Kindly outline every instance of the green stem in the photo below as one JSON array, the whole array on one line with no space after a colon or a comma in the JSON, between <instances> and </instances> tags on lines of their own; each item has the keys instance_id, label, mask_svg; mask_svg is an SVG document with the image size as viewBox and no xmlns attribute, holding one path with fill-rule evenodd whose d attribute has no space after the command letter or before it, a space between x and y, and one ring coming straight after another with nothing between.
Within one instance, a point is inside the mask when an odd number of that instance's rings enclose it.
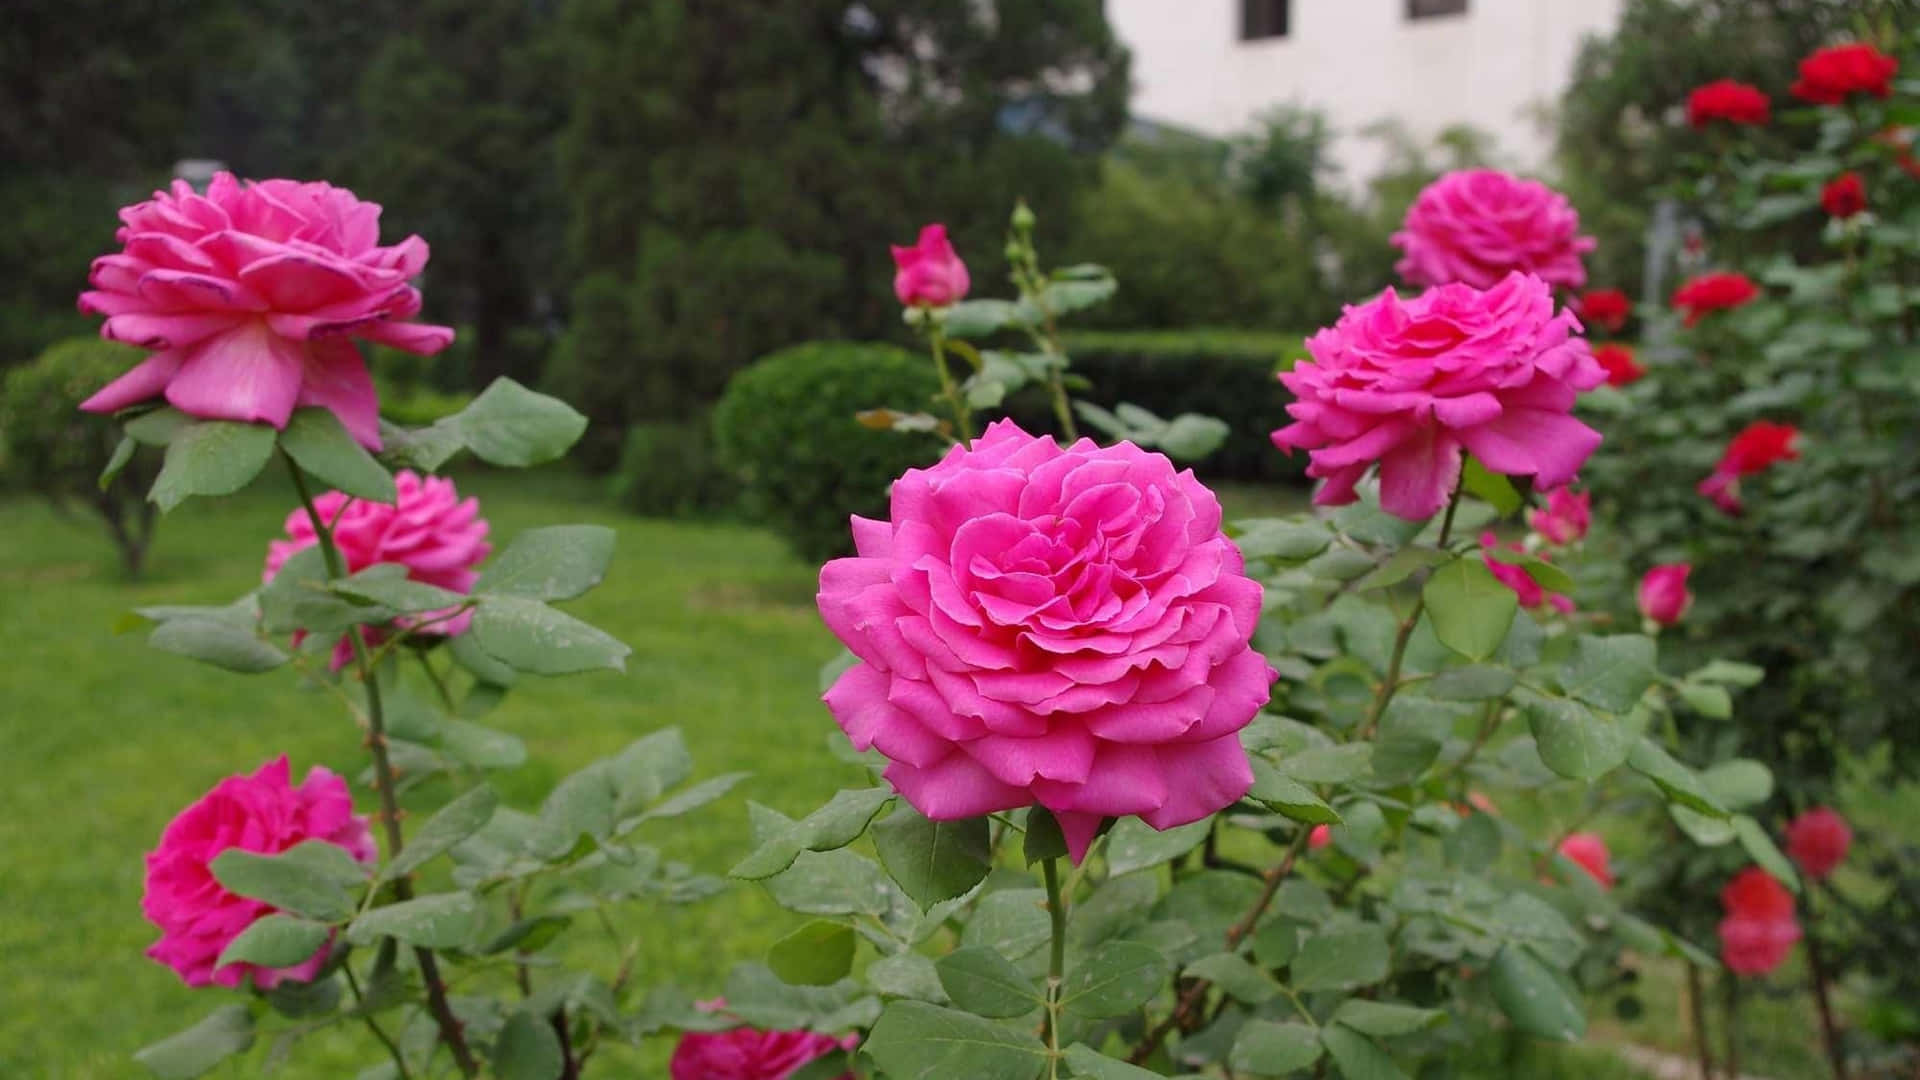
<instances>
[{"instance_id":1,"label":"green stem","mask_svg":"<svg viewBox=\"0 0 1920 1080\"><path fill-rule=\"evenodd\" d=\"M1046 1040L1049 1054L1048 1075L1050 1079L1057 1078L1060 1059L1059 1035L1060 997L1063 984L1066 937L1066 910L1061 891L1056 858L1048 858L1042 861L1042 872L1047 895L1051 934L1049 969L1046 986Z\"/></svg>"},{"instance_id":2,"label":"green stem","mask_svg":"<svg viewBox=\"0 0 1920 1080\"><path fill-rule=\"evenodd\" d=\"M443 706L449 714L458 712L448 687L442 677L433 666L426 652L416 653L420 664L434 687Z\"/></svg>"},{"instance_id":3,"label":"green stem","mask_svg":"<svg viewBox=\"0 0 1920 1080\"><path fill-rule=\"evenodd\" d=\"M397 780L388 751L380 686L363 636L356 626L347 633L356 668L367 695L367 745L373 761L375 785L381 808L381 820L390 859L399 856L404 846L397 792ZM450 1008L435 956L428 948L415 948L415 957L427 990L429 1008L462 1076L476 1076L480 1068L465 1040L461 1024ZM330 580L346 577L343 561L327 522L322 519L305 476L295 461L282 450L281 454L315 534ZM393 882L394 895L401 902L412 898L411 880L402 876Z\"/></svg>"},{"instance_id":4,"label":"green stem","mask_svg":"<svg viewBox=\"0 0 1920 1080\"><path fill-rule=\"evenodd\" d=\"M956 426L956 433L962 445L970 447L972 436L970 413L947 364L944 332L937 324L929 330L928 337L932 356L936 367L943 394L950 406Z\"/></svg>"},{"instance_id":5,"label":"green stem","mask_svg":"<svg viewBox=\"0 0 1920 1080\"><path fill-rule=\"evenodd\" d=\"M1375 732L1380 719L1399 687L1401 670L1407 646L1424 610L1424 593L1418 595L1411 611L1399 627L1385 676L1378 688L1358 733L1359 739L1369 739ZM1463 489L1457 487L1446 508L1436 546L1444 548L1449 538Z\"/></svg>"},{"instance_id":6,"label":"green stem","mask_svg":"<svg viewBox=\"0 0 1920 1080\"><path fill-rule=\"evenodd\" d=\"M363 1013L363 1020L368 1029L388 1051L395 1065L399 1080L411 1080L411 1074L407 1066L404 1055L397 1043L380 1027L373 1015ZM342 969L357 1009L364 1006L364 995L350 964L343 963Z\"/></svg>"}]
</instances>

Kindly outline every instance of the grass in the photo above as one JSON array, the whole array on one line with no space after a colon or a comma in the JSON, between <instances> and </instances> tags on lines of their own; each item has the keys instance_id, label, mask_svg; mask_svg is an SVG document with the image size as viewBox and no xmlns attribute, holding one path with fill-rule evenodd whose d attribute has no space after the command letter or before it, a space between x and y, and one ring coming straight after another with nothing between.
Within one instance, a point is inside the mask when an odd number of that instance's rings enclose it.
<instances>
[{"instance_id":1,"label":"grass","mask_svg":"<svg viewBox=\"0 0 1920 1080\"><path fill-rule=\"evenodd\" d=\"M129 1053L194 1021L224 997L186 992L170 972L141 958L153 932L138 913L143 856L168 818L219 778L286 751L299 771L315 763L355 776L363 764L355 733L333 703L282 674L235 676L147 648L140 634L114 635L115 619L139 604L225 602L255 584L264 550L293 501L271 478L230 499L191 502L164 522L146 582L122 582L110 547L92 522L59 519L37 501L0 498L0 704L8 718L6 756L0 759L0 887L9 916L0 922L0 1076L67 1080L140 1075ZM478 473L459 478L462 490L480 496L501 545L525 527L575 521L615 525L620 539L606 585L568 608L634 647L628 673L526 681L488 721L525 739L530 762L494 778L510 804L529 809L567 771L669 725L684 730L700 776L749 769L748 797L799 815L863 776L828 751L832 724L816 700L818 668L836 649L814 612L815 569L794 559L771 535L733 525L635 520L603 505L596 486L565 472L528 475ZM757 957L801 918L778 909L756 888L737 888L694 908L637 908L621 927L639 938L641 966L699 994L713 993L732 964ZM1600 1048L1480 1046L1457 1073L1619 1080L1639 1075ZM1756 1002L1748 1011L1751 1068L1777 1077L1802 1076L1814 1050L1804 1001ZM655 837L668 854L707 872L723 872L745 848L747 819L738 795ZM1630 1026L1596 1024L1596 1038L1688 1050L1675 972L1655 967L1640 984L1648 1015ZM316 1039L280 1077L345 1077L374 1059L356 1032ZM1294 491L1229 489L1225 499L1236 514L1276 514L1301 508ZM605 1075L658 1075L659 1048L601 1058ZM1886 817L1912 814L1914 799L1886 797ZM613 960L587 951L585 960L610 972Z\"/></svg>"}]
</instances>

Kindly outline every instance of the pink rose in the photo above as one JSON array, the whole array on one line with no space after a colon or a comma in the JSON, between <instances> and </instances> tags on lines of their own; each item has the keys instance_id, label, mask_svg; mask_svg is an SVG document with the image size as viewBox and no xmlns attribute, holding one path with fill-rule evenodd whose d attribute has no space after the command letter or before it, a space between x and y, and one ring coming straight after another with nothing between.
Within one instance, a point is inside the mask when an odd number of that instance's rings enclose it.
<instances>
[{"instance_id":1,"label":"pink rose","mask_svg":"<svg viewBox=\"0 0 1920 1080\"><path fill-rule=\"evenodd\" d=\"M1565 487L1550 492L1545 510L1530 510L1528 517L1530 526L1549 543L1558 546L1565 546L1583 539L1589 531L1591 520L1591 494L1587 492L1575 494Z\"/></svg>"},{"instance_id":2,"label":"pink rose","mask_svg":"<svg viewBox=\"0 0 1920 1080\"><path fill-rule=\"evenodd\" d=\"M1804 812L1790 824L1787 831L1787 851L1804 873L1813 878L1826 878L1844 859L1850 847L1853 833L1843 817L1830 808L1820 807Z\"/></svg>"},{"instance_id":3,"label":"pink rose","mask_svg":"<svg viewBox=\"0 0 1920 1080\"><path fill-rule=\"evenodd\" d=\"M1558 852L1587 872L1605 889L1611 889L1615 881L1610 866L1610 854L1604 840L1598 834L1587 832L1579 832L1568 835L1559 845Z\"/></svg>"},{"instance_id":4,"label":"pink rose","mask_svg":"<svg viewBox=\"0 0 1920 1080\"><path fill-rule=\"evenodd\" d=\"M1309 475L1327 480L1313 500L1322 505L1354 502L1356 484L1374 463L1380 464L1381 504L1390 513L1413 520L1429 517L1445 506L1459 477L1463 447L1494 473L1533 476L1536 486L1548 490L1568 483L1602 439L1600 434L1569 415L1578 392L1591 389L1606 379L1569 313L1555 308L1550 287L1538 277L1514 273L1486 292L1464 284L1442 286L1405 301L1390 290L1372 302L1347 308L1338 322L1307 341L1310 356L1279 377L1296 398L1286 409L1295 422L1272 434L1277 447L1310 451Z\"/></svg>"},{"instance_id":5,"label":"pink rose","mask_svg":"<svg viewBox=\"0 0 1920 1080\"><path fill-rule=\"evenodd\" d=\"M1244 573L1242 555L1221 530L1220 504L1190 473L1127 442L1103 449L1085 439L1065 448L1003 419L967 448L956 447L932 468L910 470L892 486L890 523L853 518L857 557L832 560L822 569L819 608L830 629L860 660L824 696L856 748L877 747L892 761L884 776L910 803L934 820L962 819L1039 803L1055 813L1077 863L1104 819L1136 814L1156 830L1191 823L1233 803L1249 788L1253 774L1237 735L1266 702L1275 673L1249 643L1261 607L1262 587Z\"/></svg>"},{"instance_id":6,"label":"pink rose","mask_svg":"<svg viewBox=\"0 0 1920 1080\"><path fill-rule=\"evenodd\" d=\"M1426 187L1411 205L1402 228L1390 240L1405 252L1396 269L1409 284L1428 287L1459 282L1482 289L1493 286L1512 272L1530 273L1555 286L1578 289L1587 281L1581 257L1596 246L1595 238L1579 235L1579 216L1565 197L1543 184L1490 169L1473 169L1447 173Z\"/></svg>"},{"instance_id":7,"label":"pink rose","mask_svg":"<svg viewBox=\"0 0 1920 1080\"><path fill-rule=\"evenodd\" d=\"M1681 620L1690 608L1694 598L1687 585L1692 565L1685 563L1658 565L1647 571L1640 582L1637 592L1637 603L1642 616L1662 626L1671 626Z\"/></svg>"},{"instance_id":8,"label":"pink rose","mask_svg":"<svg viewBox=\"0 0 1920 1080\"><path fill-rule=\"evenodd\" d=\"M1516 593L1521 606L1532 609L1549 604L1563 614L1573 611L1575 606L1571 599L1562 594L1548 594L1526 569L1518 565L1495 560L1492 551L1502 546L1493 532L1489 531L1481 534L1480 541L1483 551L1483 560L1490 573L1498 580ZM1510 542L1503 546L1508 550L1518 552L1524 550L1520 543Z\"/></svg>"},{"instance_id":9,"label":"pink rose","mask_svg":"<svg viewBox=\"0 0 1920 1080\"><path fill-rule=\"evenodd\" d=\"M971 286L968 271L948 239L945 225L931 224L923 228L915 245L911 247L890 247L897 270L894 280L894 292L903 306L945 307L963 299Z\"/></svg>"},{"instance_id":10,"label":"pink rose","mask_svg":"<svg viewBox=\"0 0 1920 1080\"><path fill-rule=\"evenodd\" d=\"M1719 924L1723 960L1729 969L1740 975L1764 975L1779 966L1802 935L1795 916L1793 896L1776 880L1760 867L1747 867L1733 878L1722 892L1722 902L1728 916Z\"/></svg>"},{"instance_id":11,"label":"pink rose","mask_svg":"<svg viewBox=\"0 0 1920 1080\"><path fill-rule=\"evenodd\" d=\"M289 760L282 754L250 775L230 776L168 823L157 848L147 855L143 914L161 930L161 938L147 951L150 957L176 970L188 986L237 986L250 975L256 988L271 988L283 980L310 981L326 960L326 946L298 965L273 970L241 962L215 968L219 955L245 928L276 910L267 904L231 894L212 875L210 865L219 854L231 849L273 855L310 840L335 844L361 863L374 864L378 855L366 819L354 814L346 781L325 768L312 767L300 787L291 787Z\"/></svg>"},{"instance_id":12,"label":"pink rose","mask_svg":"<svg viewBox=\"0 0 1920 1080\"><path fill-rule=\"evenodd\" d=\"M87 411L108 413L161 396L176 408L195 417L267 423L283 428L296 407L317 405L333 412L358 442L379 449L377 396L354 337L425 356L438 352L453 340L450 328L410 322L421 310L420 292L406 283L423 270L429 247L416 235L388 247L378 246L380 206L326 183L277 180L245 183L222 171L202 197L184 182L120 211L122 252L96 259L78 305L83 312L108 316L101 336L156 351L147 360L82 403Z\"/></svg>"},{"instance_id":13,"label":"pink rose","mask_svg":"<svg viewBox=\"0 0 1920 1080\"><path fill-rule=\"evenodd\" d=\"M670 1080L783 1080L805 1065L840 1049L851 1050L859 1041L857 1036L836 1037L808 1031L768 1031L742 1027L720 1032L689 1032L682 1036L669 1061ZM853 1073L846 1073L840 1080L852 1080Z\"/></svg>"},{"instance_id":14,"label":"pink rose","mask_svg":"<svg viewBox=\"0 0 1920 1080\"><path fill-rule=\"evenodd\" d=\"M404 565L409 579L456 592L469 593L479 576L475 568L492 550L486 539L490 528L473 497L462 501L450 480L402 470L395 475L397 499L393 506L354 498L333 490L316 497L316 508L329 527L350 574L383 562ZM290 557L318 542L306 509L296 507L284 521L289 539L270 541L262 581L271 581ZM418 613L399 617L395 623L418 633L451 636L463 633L471 622L471 610L454 614L447 611ZM351 644L344 635L334 650L333 665L336 670L351 658ZM369 631L368 641L377 641L377 635Z\"/></svg>"},{"instance_id":15,"label":"pink rose","mask_svg":"<svg viewBox=\"0 0 1920 1080\"><path fill-rule=\"evenodd\" d=\"M1331 844L1333 838L1330 825L1322 823L1314 826L1309 833L1307 843L1309 849L1316 851L1324 848Z\"/></svg>"}]
</instances>

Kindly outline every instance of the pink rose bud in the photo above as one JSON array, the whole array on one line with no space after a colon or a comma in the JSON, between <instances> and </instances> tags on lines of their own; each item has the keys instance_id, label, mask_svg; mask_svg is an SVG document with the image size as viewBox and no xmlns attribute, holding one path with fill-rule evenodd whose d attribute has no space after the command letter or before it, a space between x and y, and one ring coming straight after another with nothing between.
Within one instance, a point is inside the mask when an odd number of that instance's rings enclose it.
<instances>
[{"instance_id":1,"label":"pink rose bud","mask_svg":"<svg viewBox=\"0 0 1920 1080\"><path fill-rule=\"evenodd\" d=\"M1405 281L1418 287L1460 283L1487 290L1513 272L1529 273L1552 285L1577 290L1587 281L1582 258L1598 244L1592 236L1579 236L1579 215L1564 196L1541 183L1489 169L1471 169L1446 173L1422 191L1408 211L1402 228L1390 241L1405 252L1396 269Z\"/></svg>"},{"instance_id":2,"label":"pink rose bud","mask_svg":"<svg viewBox=\"0 0 1920 1080\"><path fill-rule=\"evenodd\" d=\"M416 235L391 246L379 246L379 206L324 182L242 181L222 171L202 197L184 181L120 212L122 251L95 259L79 310L107 317L101 336L154 351L149 358L81 404L86 411L109 413L158 398L194 417L265 423L282 429L298 406L330 409L358 442L379 450L377 394L354 338L428 356L452 342L452 329L415 322L422 297L409 283L428 262L428 245Z\"/></svg>"},{"instance_id":3,"label":"pink rose bud","mask_svg":"<svg viewBox=\"0 0 1920 1080\"><path fill-rule=\"evenodd\" d=\"M237 986L250 976L255 987L267 990L283 980L310 981L328 956L326 945L297 965L272 970L245 963L214 966L225 947L260 918L277 911L268 904L231 894L214 879L210 867L216 857L231 849L273 855L310 840L336 845L357 861L371 865L378 856L366 819L354 814L346 781L325 768L313 767L299 787L291 786L289 761L283 754L250 775L229 776L180 814L165 828L157 848L148 855L142 912L163 934L147 953L153 959L174 969L189 986Z\"/></svg>"},{"instance_id":4,"label":"pink rose bud","mask_svg":"<svg viewBox=\"0 0 1920 1080\"><path fill-rule=\"evenodd\" d=\"M1564 839L1558 849L1559 853L1586 871L1605 889L1611 889L1615 881L1610 866L1610 854L1604 841L1598 834L1587 832L1572 833Z\"/></svg>"},{"instance_id":5,"label":"pink rose bud","mask_svg":"<svg viewBox=\"0 0 1920 1080\"><path fill-rule=\"evenodd\" d=\"M1484 291L1462 283L1440 286L1408 300L1389 290L1371 302L1348 307L1336 324L1306 341L1311 356L1278 377L1296 399L1285 408L1294 422L1271 435L1276 447L1309 452L1308 475L1325 481L1313 499L1323 506L1355 502L1357 483L1378 463L1382 509L1410 521L1428 518L1445 507L1460 477L1463 449L1496 474L1531 476L1537 488L1547 491L1569 483L1602 439L1599 433L1570 415L1578 393L1601 385L1607 374L1593 358L1572 313L1556 308L1550 286L1539 277L1514 273Z\"/></svg>"},{"instance_id":6,"label":"pink rose bud","mask_svg":"<svg viewBox=\"0 0 1920 1080\"><path fill-rule=\"evenodd\" d=\"M1156 830L1192 823L1235 803L1253 783L1252 769L1238 735L1266 702L1276 673L1250 642L1264 593L1222 525L1219 501L1191 473L1128 442L1102 448L1085 438L1065 448L1003 419L929 468L909 470L891 486L889 521L851 520L857 556L829 561L821 571L818 607L829 628L859 659L824 695L827 706L856 749L876 748L891 761L883 775L921 813L933 820L963 819L1039 804L1053 812L1077 864L1105 819L1136 815Z\"/></svg>"},{"instance_id":7,"label":"pink rose bud","mask_svg":"<svg viewBox=\"0 0 1920 1080\"><path fill-rule=\"evenodd\" d=\"M1844 859L1850 847L1852 832L1843 817L1830 808L1818 807L1803 813L1790 824L1787 831L1787 851L1804 873L1813 878L1826 878Z\"/></svg>"},{"instance_id":8,"label":"pink rose bud","mask_svg":"<svg viewBox=\"0 0 1920 1080\"><path fill-rule=\"evenodd\" d=\"M1515 592L1521 606L1531 609L1550 606L1563 614L1572 612L1576 608L1571 598L1559 593L1549 594L1523 566L1494 559L1491 552L1502 547L1494 533L1488 530L1479 537L1483 550L1483 561L1490 573L1499 581ZM1524 551L1523 546L1516 542L1508 542L1503 548L1515 552Z\"/></svg>"},{"instance_id":9,"label":"pink rose bud","mask_svg":"<svg viewBox=\"0 0 1920 1080\"><path fill-rule=\"evenodd\" d=\"M1645 618L1662 626L1673 626L1685 616L1695 598L1686 586L1692 565L1685 563L1657 565L1646 572L1637 588L1637 601L1639 609Z\"/></svg>"},{"instance_id":10,"label":"pink rose bud","mask_svg":"<svg viewBox=\"0 0 1920 1080\"><path fill-rule=\"evenodd\" d=\"M897 270L894 280L894 291L901 304L910 307L946 307L964 298L970 287L969 273L950 242L944 224L930 224L923 228L915 245L911 247L892 246L891 251Z\"/></svg>"},{"instance_id":11,"label":"pink rose bud","mask_svg":"<svg viewBox=\"0 0 1920 1080\"><path fill-rule=\"evenodd\" d=\"M1309 849L1317 851L1326 847L1332 842L1331 826L1323 823L1315 825L1309 832L1307 844Z\"/></svg>"},{"instance_id":12,"label":"pink rose bud","mask_svg":"<svg viewBox=\"0 0 1920 1080\"><path fill-rule=\"evenodd\" d=\"M1585 492L1575 494L1565 487L1550 492L1546 509L1529 511L1529 524L1551 545L1565 546L1583 539L1589 531L1591 520L1591 493Z\"/></svg>"},{"instance_id":13,"label":"pink rose bud","mask_svg":"<svg viewBox=\"0 0 1920 1080\"><path fill-rule=\"evenodd\" d=\"M837 1037L808 1031L769 1031L743 1027L720 1032L691 1032L682 1036L668 1063L671 1080L784 1080L804 1066L835 1051L858 1045L858 1036ZM851 1080L851 1072L839 1080Z\"/></svg>"}]
</instances>

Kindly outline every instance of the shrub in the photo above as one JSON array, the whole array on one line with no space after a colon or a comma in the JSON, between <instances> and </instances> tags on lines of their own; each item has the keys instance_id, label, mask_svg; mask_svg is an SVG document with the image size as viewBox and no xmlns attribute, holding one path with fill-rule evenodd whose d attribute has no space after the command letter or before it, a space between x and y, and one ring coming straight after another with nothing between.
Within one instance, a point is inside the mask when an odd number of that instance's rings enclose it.
<instances>
[{"instance_id":1,"label":"shrub","mask_svg":"<svg viewBox=\"0 0 1920 1080\"><path fill-rule=\"evenodd\" d=\"M732 378L713 415L714 440L721 462L739 477L747 511L780 531L801 556L817 560L849 552L848 515L885 516L888 484L906 468L931 461L935 444L926 436L866 429L853 416L863 410L888 407L910 412L922 411L939 387L923 360L894 346L845 342L811 342L782 349L755 362Z\"/></svg>"},{"instance_id":2,"label":"shrub","mask_svg":"<svg viewBox=\"0 0 1920 1080\"><path fill-rule=\"evenodd\" d=\"M120 435L106 419L78 411L80 403L142 358L141 350L95 338L71 338L47 348L31 363L8 371L0 395L0 440L4 440L4 465L11 483L40 492L63 512L82 505L100 516L119 552L127 575L138 577L155 528L154 507L141 497L154 475L151 451L139 450L118 477L103 489L97 481L120 443Z\"/></svg>"},{"instance_id":3,"label":"shrub","mask_svg":"<svg viewBox=\"0 0 1920 1080\"><path fill-rule=\"evenodd\" d=\"M647 517L678 517L716 514L736 506L740 490L737 480L721 465L715 453L710 418L704 415L685 421L640 422L628 428L620 461L609 483L610 494L621 506Z\"/></svg>"},{"instance_id":4,"label":"shrub","mask_svg":"<svg viewBox=\"0 0 1920 1080\"><path fill-rule=\"evenodd\" d=\"M1093 384L1082 396L1104 406L1128 400L1168 417L1189 412L1218 417L1231 429L1224 446L1194 465L1200 475L1216 480L1304 482L1305 457L1284 455L1274 448L1269 433L1288 421L1283 410L1290 397L1274 376L1305 353L1301 334L1215 330L1094 332L1067 335L1066 343L1076 370ZM1017 400L1016 416L1039 424L1045 402Z\"/></svg>"}]
</instances>

